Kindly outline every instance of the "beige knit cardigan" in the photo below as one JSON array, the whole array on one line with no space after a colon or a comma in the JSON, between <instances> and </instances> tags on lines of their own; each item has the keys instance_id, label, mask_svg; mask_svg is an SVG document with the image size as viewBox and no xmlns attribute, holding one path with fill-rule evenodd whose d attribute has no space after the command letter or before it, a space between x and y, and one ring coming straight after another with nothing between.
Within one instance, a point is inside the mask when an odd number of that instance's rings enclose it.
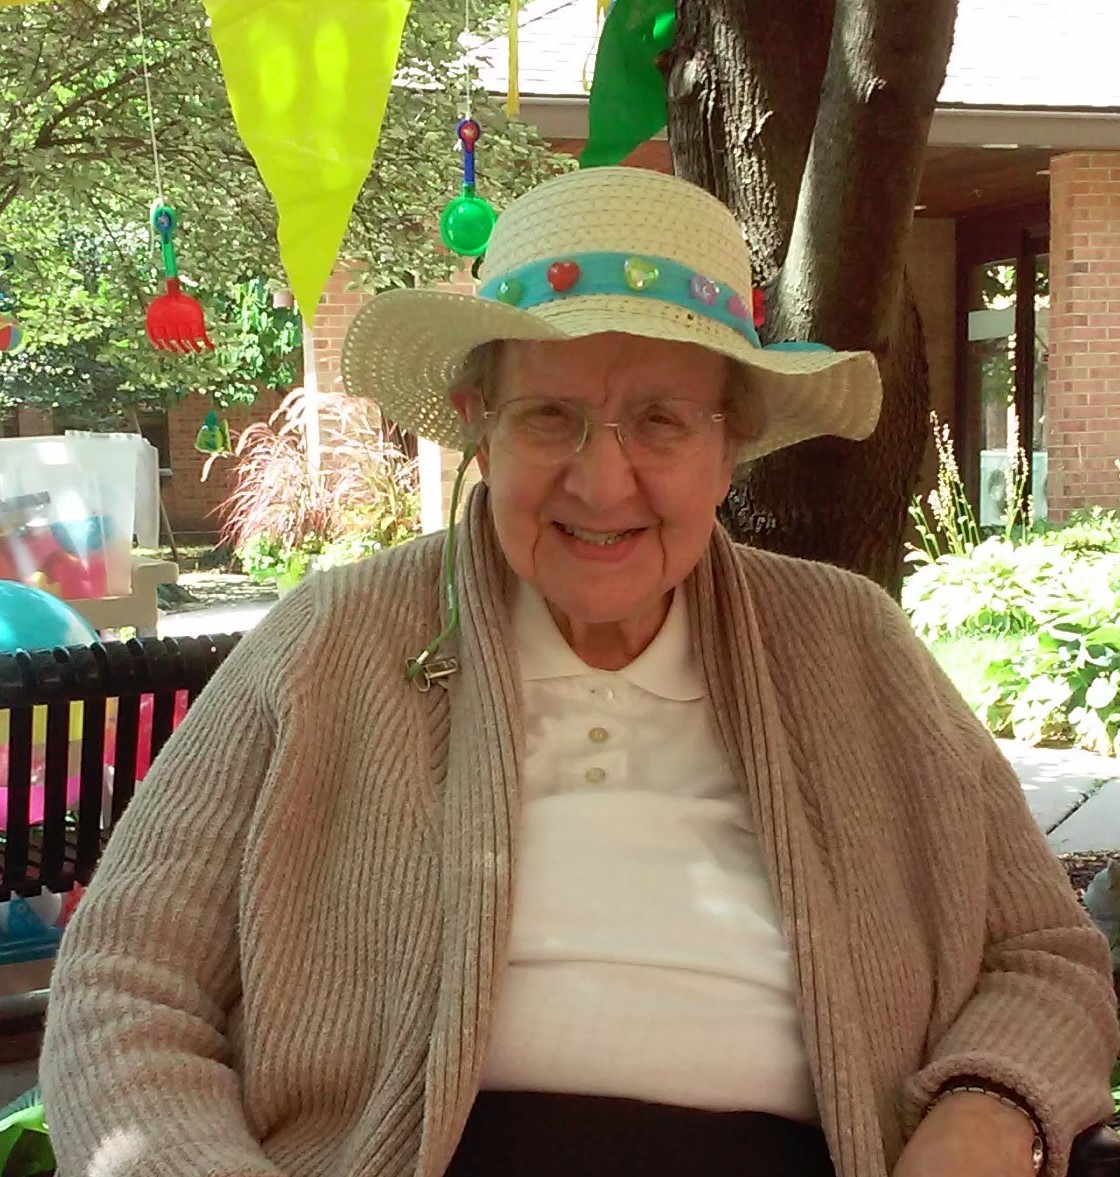
<instances>
[{"instance_id":1,"label":"beige knit cardigan","mask_svg":"<svg viewBox=\"0 0 1120 1177\"><path fill-rule=\"evenodd\" d=\"M63 1177L275 1177L440 1177L454 1150L475 1094L506 950L517 843L521 697L510 627L511 576L494 539L485 490L472 495L458 564L462 598L461 672L426 695L404 681L404 663L440 626L440 538L423 539L359 565L318 576L278 605L224 664L137 792L60 947L42 1062L42 1088ZM840 1177L886 1177L933 1091L950 1076L975 1072L1015 1088L1037 1109L1048 1135L1051 1177L1063 1175L1070 1138L1111 1110L1106 1078L1118 1041L1104 940L1083 919L1005 761L914 637L902 613L871 583L830 568L740 549L719 532L687 585L691 616L718 726L758 829L789 941L820 1114Z\"/></svg>"}]
</instances>

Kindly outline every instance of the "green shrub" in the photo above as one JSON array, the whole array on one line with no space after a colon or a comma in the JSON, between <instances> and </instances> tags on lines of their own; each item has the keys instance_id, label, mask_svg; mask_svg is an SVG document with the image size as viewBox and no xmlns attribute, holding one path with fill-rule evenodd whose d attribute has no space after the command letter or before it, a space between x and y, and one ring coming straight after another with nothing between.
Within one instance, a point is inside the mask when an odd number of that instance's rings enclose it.
<instances>
[{"instance_id":1,"label":"green shrub","mask_svg":"<svg viewBox=\"0 0 1120 1177\"><path fill-rule=\"evenodd\" d=\"M1068 551L1048 537L1015 544L996 538L981 542L965 556L944 556L917 568L904 585L902 599L918 634L926 641L964 697L994 733L1032 742L1068 742L1111 755L1120 749L1120 555L1076 546Z\"/></svg>"},{"instance_id":2,"label":"green shrub","mask_svg":"<svg viewBox=\"0 0 1120 1177\"><path fill-rule=\"evenodd\" d=\"M997 535L982 538L966 498L947 431L935 423L940 468L937 487L925 506L916 499L910 510L921 542L906 555L913 569L902 586L902 602L914 626L968 702L994 733L1027 741L1075 743L1108 755L1120 753L1120 514L1099 508L1079 513L1062 526L1032 525L1029 511L1016 515L1009 497L1008 522Z\"/></svg>"},{"instance_id":3,"label":"green shrub","mask_svg":"<svg viewBox=\"0 0 1120 1177\"><path fill-rule=\"evenodd\" d=\"M931 642L963 632L976 634L1033 632L1042 624L1082 608L1086 601L1086 583L1093 558L1065 550L1057 544L1034 542L1020 543L994 536L975 545L963 555L946 554L929 561L923 552L911 553L911 562L918 564L903 584L902 602L920 636Z\"/></svg>"},{"instance_id":4,"label":"green shrub","mask_svg":"<svg viewBox=\"0 0 1120 1177\"><path fill-rule=\"evenodd\" d=\"M418 468L382 437L380 420L370 403L336 394L320 394L309 400L300 388L290 393L267 422L252 423L237 440L233 491L223 505L223 539L234 548L244 571L257 582L275 580L282 591L296 582L311 568L333 567L400 543L418 534L420 523Z\"/></svg>"},{"instance_id":5,"label":"green shrub","mask_svg":"<svg viewBox=\"0 0 1120 1177\"><path fill-rule=\"evenodd\" d=\"M1024 636L1017 654L992 662L987 670L988 688L983 697L985 721L996 735L1006 734L1031 743L1053 742L1072 743L1110 756L1120 752L1120 619L1120 589L1107 610L1066 617L1041 627L1037 633Z\"/></svg>"},{"instance_id":6,"label":"green shrub","mask_svg":"<svg viewBox=\"0 0 1120 1177\"><path fill-rule=\"evenodd\" d=\"M1040 525L1039 537L1043 542L1053 544L1069 552L1090 552L1120 554L1120 512L1097 507L1075 513L1061 526Z\"/></svg>"},{"instance_id":7,"label":"green shrub","mask_svg":"<svg viewBox=\"0 0 1120 1177\"><path fill-rule=\"evenodd\" d=\"M990 696L989 668L995 663L1014 658L1019 652L1024 635L1017 633L991 634L961 634L942 638L931 644L930 649L943 670L953 682L973 711L982 715L986 710Z\"/></svg>"}]
</instances>

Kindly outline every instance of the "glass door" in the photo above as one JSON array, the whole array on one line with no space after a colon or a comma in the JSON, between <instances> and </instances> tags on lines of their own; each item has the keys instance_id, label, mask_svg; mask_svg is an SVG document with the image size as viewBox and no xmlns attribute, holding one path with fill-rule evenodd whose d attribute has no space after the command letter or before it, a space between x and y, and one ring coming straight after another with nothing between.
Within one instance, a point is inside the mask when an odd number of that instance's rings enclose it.
<instances>
[{"instance_id":1,"label":"glass door","mask_svg":"<svg viewBox=\"0 0 1120 1177\"><path fill-rule=\"evenodd\" d=\"M1049 257L1033 249L1026 235L1019 255L970 265L967 276L967 332L964 352L966 393L975 427L975 463L973 470L977 515L981 528L994 529L1004 526L1010 514L1037 519L1047 518L1046 489L1047 459L1045 441L1046 378L1049 295Z\"/></svg>"}]
</instances>

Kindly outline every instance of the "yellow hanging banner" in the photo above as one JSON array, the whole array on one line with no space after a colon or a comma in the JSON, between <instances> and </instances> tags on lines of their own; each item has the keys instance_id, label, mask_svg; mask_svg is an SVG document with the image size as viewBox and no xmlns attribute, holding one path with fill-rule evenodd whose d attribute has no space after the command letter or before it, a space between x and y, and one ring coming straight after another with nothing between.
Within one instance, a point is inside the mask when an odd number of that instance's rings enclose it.
<instances>
[{"instance_id":1,"label":"yellow hanging banner","mask_svg":"<svg viewBox=\"0 0 1120 1177\"><path fill-rule=\"evenodd\" d=\"M253 158L279 212L279 251L292 289L308 327L312 324L321 293L334 266L356 198L370 170L396 65L410 0L204 0L238 131Z\"/></svg>"}]
</instances>

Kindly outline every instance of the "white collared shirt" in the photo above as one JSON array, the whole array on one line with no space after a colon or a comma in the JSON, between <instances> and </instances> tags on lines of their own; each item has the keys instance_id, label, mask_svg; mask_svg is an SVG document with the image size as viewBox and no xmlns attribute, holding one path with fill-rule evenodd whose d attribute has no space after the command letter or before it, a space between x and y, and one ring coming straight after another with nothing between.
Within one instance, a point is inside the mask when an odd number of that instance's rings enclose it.
<instances>
[{"instance_id":1,"label":"white collared shirt","mask_svg":"<svg viewBox=\"0 0 1120 1177\"><path fill-rule=\"evenodd\" d=\"M639 658L619 672L600 671L585 665L564 641L539 594L522 585L513 619L525 694L526 756L521 785L523 802L509 966L494 1017L483 1081L486 1088L607 1095L716 1110L754 1109L808 1121L816 1118L816 1105L796 1006L789 958L758 842L749 827L747 807L717 739L705 685L692 649L684 594L677 594L659 634Z\"/></svg>"}]
</instances>

